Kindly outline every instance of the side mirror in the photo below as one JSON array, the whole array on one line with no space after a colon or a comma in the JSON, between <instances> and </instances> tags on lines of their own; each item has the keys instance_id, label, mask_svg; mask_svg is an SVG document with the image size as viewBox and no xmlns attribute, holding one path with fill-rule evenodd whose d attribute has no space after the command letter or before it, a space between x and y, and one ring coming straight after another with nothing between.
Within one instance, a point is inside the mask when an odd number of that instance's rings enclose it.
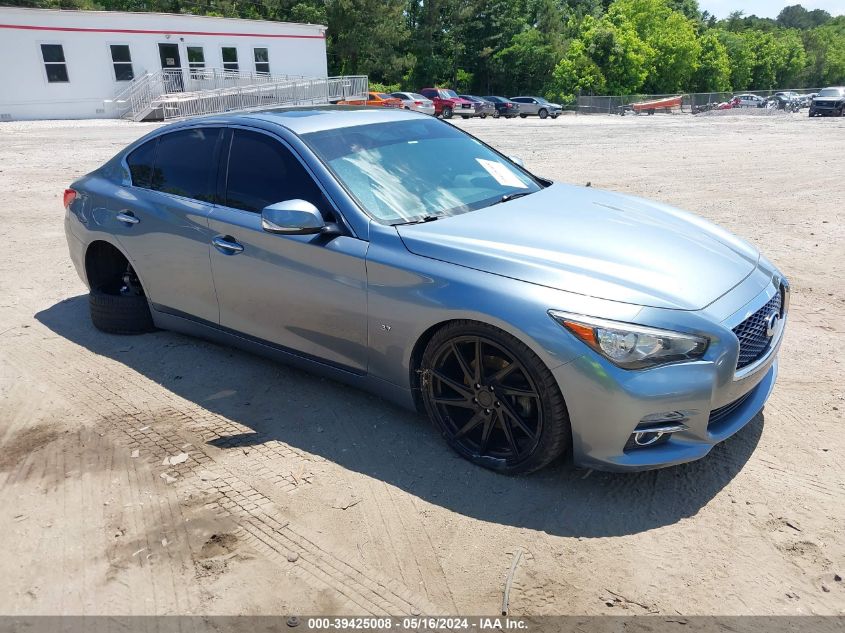
<instances>
[{"instance_id":1,"label":"side mirror","mask_svg":"<svg viewBox=\"0 0 845 633\"><path fill-rule=\"evenodd\" d=\"M320 212L312 203L299 199L293 199L269 205L263 209L261 215L261 224L264 231L275 234L298 235L316 234L325 232L329 229Z\"/></svg>"},{"instance_id":2,"label":"side mirror","mask_svg":"<svg viewBox=\"0 0 845 633\"><path fill-rule=\"evenodd\" d=\"M510 159L508 160L510 160L517 165L524 168L525 166L524 162L522 158L518 156L511 155L507 157Z\"/></svg>"}]
</instances>

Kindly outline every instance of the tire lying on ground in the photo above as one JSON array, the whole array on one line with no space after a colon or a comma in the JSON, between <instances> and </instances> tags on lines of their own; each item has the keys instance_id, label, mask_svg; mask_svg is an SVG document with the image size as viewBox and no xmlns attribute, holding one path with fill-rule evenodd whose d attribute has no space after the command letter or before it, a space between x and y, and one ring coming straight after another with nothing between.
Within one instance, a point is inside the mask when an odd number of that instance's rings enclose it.
<instances>
[{"instance_id":1,"label":"tire lying on ground","mask_svg":"<svg viewBox=\"0 0 845 633\"><path fill-rule=\"evenodd\" d=\"M89 294L89 302L90 314L93 325L99 330L109 333L118 334L139 334L154 331L154 326L147 298L143 295L114 293L98 289L92 289Z\"/></svg>"}]
</instances>

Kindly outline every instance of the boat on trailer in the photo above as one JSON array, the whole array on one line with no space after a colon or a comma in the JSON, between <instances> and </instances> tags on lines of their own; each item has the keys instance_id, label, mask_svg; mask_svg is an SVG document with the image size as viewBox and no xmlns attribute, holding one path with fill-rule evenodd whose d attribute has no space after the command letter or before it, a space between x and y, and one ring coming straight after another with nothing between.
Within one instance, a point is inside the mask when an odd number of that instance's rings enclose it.
<instances>
[{"instance_id":1,"label":"boat on trailer","mask_svg":"<svg viewBox=\"0 0 845 633\"><path fill-rule=\"evenodd\" d=\"M623 107L620 114L624 115L628 111L632 111L636 114L640 114L645 113L651 115L658 111L663 111L668 112L681 109L683 99L683 95L667 97L633 103Z\"/></svg>"}]
</instances>

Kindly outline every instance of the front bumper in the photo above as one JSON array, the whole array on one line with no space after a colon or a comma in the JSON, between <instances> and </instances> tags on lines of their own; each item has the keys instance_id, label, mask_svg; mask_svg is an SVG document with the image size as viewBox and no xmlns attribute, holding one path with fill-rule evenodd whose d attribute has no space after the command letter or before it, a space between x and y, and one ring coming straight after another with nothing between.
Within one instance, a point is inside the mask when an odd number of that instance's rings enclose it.
<instances>
[{"instance_id":1,"label":"front bumper","mask_svg":"<svg viewBox=\"0 0 845 633\"><path fill-rule=\"evenodd\" d=\"M727 439L748 424L762 409L774 386L778 370L777 358L783 334L782 328L776 341L750 372L735 371L738 344L727 337L713 343L701 361L667 365L640 371L628 371L615 366L591 350L572 361L556 368L552 371L566 399L572 430L574 463L579 466L610 471L635 471L665 467L701 459L718 443ZM670 435L662 442L649 447L632 445L632 434L645 417L669 412L682 412L686 429ZM749 303L755 305L770 296L768 289Z\"/></svg>"}]
</instances>

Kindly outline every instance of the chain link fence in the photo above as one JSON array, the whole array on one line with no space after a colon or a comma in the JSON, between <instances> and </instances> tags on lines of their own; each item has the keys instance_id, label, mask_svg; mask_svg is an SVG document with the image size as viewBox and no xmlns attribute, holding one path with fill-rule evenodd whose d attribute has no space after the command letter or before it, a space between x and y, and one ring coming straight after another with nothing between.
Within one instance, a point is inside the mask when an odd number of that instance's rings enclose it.
<instances>
[{"instance_id":1,"label":"chain link fence","mask_svg":"<svg viewBox=\"0 0 845 633\"><path fill-rule=\"evenodd\" d=\"M632 95L618 96L596 95L578 95L575 106L567 108L581 114L630 114L632 104L648 101L654 101L680 96L676 93L665 95ZM684 94L680 108L680 112L691 113L707 105L729 102L733 97L742 94L752 94L767 99L779 92L793 92L799 95L806 95L818 93L820 89L790 89L786 90L721 92L696 93Z\"/></svg>"}]
</instances>

